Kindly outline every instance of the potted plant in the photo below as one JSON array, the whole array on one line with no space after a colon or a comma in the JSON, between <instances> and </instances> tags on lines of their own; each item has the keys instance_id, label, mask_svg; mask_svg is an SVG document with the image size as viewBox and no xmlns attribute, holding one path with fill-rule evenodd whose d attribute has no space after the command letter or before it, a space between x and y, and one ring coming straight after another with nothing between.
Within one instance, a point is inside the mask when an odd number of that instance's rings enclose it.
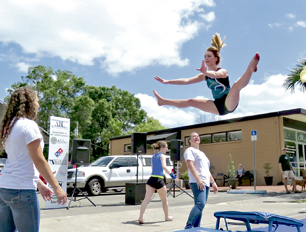
<instances>
[{"instance_id":1,"label":"potted plant","mask_svg":"<svg viewBox=\"0 0 306 232\"><path fill-rule=\"evenodd\" d=\"M272 169L271 164L272 163L265 163L263 167L265 170L266 176L264 176L266 185L272 185L273 181L273 176L270 176L269 174L269 170Z\"/></svg>"},{"instance_id":2,"label":"potted plant","mask_svg":"<svg viewBox=\"0 0 306 232\"><path fill-rule=\"evenodd\" d=\"M182 176L184 183L184 185L186 189L190 189L189 182L188 170L186 170L183 174L182 172Z\"/></svg>"},{"instance_id":3,"label":"potted plant","mask_svg":"<svg viewBox=\"0 0 306 232\"><path fill-rule=\"evenodd\" d=\"M229 154L230 158L230 161L228 167L228 182L229 186L233 189L236 189L238 183L238 179L236 177L236 171L233 159L232 160L232 156L233 155Z\"/></svg>"}]
</instances>

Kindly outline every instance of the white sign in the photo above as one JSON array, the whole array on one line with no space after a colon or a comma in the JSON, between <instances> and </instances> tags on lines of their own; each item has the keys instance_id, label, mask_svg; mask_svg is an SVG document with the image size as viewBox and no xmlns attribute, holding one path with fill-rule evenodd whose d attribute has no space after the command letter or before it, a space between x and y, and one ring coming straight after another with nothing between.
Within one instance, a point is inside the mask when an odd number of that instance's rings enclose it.
<instances>
[{"instance_id":1,"label":"white sign","mask_svg":"<svg viewBox=\"0 0 306 232\"><path fill-rule=\"evenodd\" d=\"M50 126L49 143L49 147L48 162L52 171L63 190L66 192L67 186L67 176L68 164L69 150L70 128L70 119L57 117L54 116L50 116ZM52 197L51 201L46 201L45 206L47 208L62 208L66 206L57 204L57 199L54 193ZM48 183L48 185L52 190L52 188Z\"/></svg>"},{"instance_id":2,"label":"white sign","mask_svg":"<svg viewBox=\"0 0 306 232\"><path fill-rule=\"evenodd\" d=\"M252 132L251 130L251 141L257 141L257 130L253 130Z\"/></svg>"}]
</instances>

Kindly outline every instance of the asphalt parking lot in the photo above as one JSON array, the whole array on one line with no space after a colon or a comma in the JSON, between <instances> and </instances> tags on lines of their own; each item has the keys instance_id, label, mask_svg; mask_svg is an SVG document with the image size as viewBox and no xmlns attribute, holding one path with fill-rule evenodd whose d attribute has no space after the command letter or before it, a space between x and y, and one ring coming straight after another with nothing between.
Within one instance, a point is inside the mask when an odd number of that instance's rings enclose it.
<instances>
[{"instance_id":1,"label":"asphalt parking lot","mask_svg":"<svg viewBox=\"0 0 306 232\"><path fill-rule=\"evenodd\" d=\"M145 213L144 217L145 225L139 225L137 220L139 213L140 205L125 205L125 192L117 193L110 191L99 196L89 198L97 206L94 206L85 198L78 196L75 202L73 198L69 211L65 208L59 209L44 209L44 202L39 195L41 206L41 227L40 231L45 232L63 231L67 232L72 231L107 231L131 231L135 232L140 231L173 231L183 229L190 211L193 205L193 199L184 193L180 195L176 191L176 198L169 194L169 209L170 215L174 215L174 220L170 222L165 222L160 200L157 193L152 199ZM208 202L204 210L201 227L214 228L215 224L214 212L219 211L235 210L240 211L262 211L281 215L298 219L302 219L306 218L306 204L301 201L306 198L306 193L292 194L286 194L281 187L279 191L270 191L266 194L229 194L225 191L216 194L210 193ZM230 229L245 229L240 225L231 225ZM190 193L192 191L186 190Z\"/></svg>"}]
</instances>

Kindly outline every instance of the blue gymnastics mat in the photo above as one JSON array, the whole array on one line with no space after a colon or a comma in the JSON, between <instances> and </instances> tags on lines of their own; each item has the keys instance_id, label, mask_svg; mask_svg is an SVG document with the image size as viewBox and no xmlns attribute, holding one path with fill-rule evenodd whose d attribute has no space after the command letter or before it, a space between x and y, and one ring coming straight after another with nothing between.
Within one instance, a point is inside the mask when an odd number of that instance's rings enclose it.
<instances>
[{"instance_id":1,"label":"blue gymnastics mat","mask_svg":"<svg viewBox=\"0 0 306 232\"><path fill-rule=\"evenodd\" d=\"M296 219L274 214L263 212L251 211L247 212L233 211L221 211L213 213L217 220L215 229L202 227L194 228L186 230L180 230L175 232L207 232L226 231L232 229L228 225L227 219L239 221L245 223L246 228L243 232L248 232L252 231L257 232L306 232L306 218L302 220L298 220ZM250 224L265 224L269 226L266 226L252 229ZM222 218L225 223L225 228L221 229L219 225ZM241 232L243 231L231 231L234 232Z\"/></svg>"}]
</instances>

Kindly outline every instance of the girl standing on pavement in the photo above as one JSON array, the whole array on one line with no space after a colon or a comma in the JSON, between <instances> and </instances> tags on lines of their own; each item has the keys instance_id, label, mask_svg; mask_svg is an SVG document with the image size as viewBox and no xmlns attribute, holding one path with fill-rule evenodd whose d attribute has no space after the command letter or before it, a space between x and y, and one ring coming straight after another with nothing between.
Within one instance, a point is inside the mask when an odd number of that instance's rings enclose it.
<instances>
[{"instance_id":1,"label":"girl standing on pavement","mask_svg":"<svg viewBox=\"0 0 306 232\"><path fill-rule=\"evenodd\" d=\"M0 232L12 232L16 230L19 232L39 232L40 210L36 189L38 188L44 200L51 200L53 193L39 178L39 171L47 181L51 185L56 196L58 204L65 204L67 200L67 196L60 186L52 173L48 163L42 153L44 144L42 135L36 122L37 115L39 107L38 98L34 91L25 87L21 87L13 92L7 107L0 129L0 150L5 149L7 156L7 161L2 171L0 178Z\"/></svg>"},{"instance_id":2,"label":"girl standing on pavement","mask_svg":"<svg viewBox=\"0 0 306 232\"><path fill-rule=\"evenodd\" d=\"M172 177L172 179L178 180L175 175L168 170L166 166L166 158L164 154L168 151L168 144L164 141L159 141L156 143L152 144L151 148L152 147L156 153L152 156L152 160L151 164L152 168L152 173L146 185L146 191L145 198L141 205L139 219L138 218L139 224L144 224L143 217L146 208L149 203L152 196L156 189L162 202L162 205L165 217L165 221L169 221L173 220L173 216L168 216L168 206L167 193L166 186L164 180L164 171Z\"/></svg>"},{"instance_id":3,"label":"girl standing on pavement","mask_svg":"<svg viewBox=\"0 0 306 232\"><path fill-rule=\"evenodd\" d=\"M181 108L190 107L194 107L206 112L218 115L225 115L234 111L238 107L240 91L245 87L246 87L251 77L252 73L257 71L257 67L260 57L258 53L255 54L246 71L238 81L236 81L232 87L230 87L228 75L226 70L218 66L221 58L220 53L221 49L225 46L224 39L222 42L220 36L217 32L212 38L212 46L207 49L200 69L196 69L202 73L194 77L171 80L166 80L156 76L155 79L164 84L185 85L197 83L205 80L207 82L207 86L211 89L213 96L215 100L203 99L173 100L162 98L154 89L153 92L157 99L159 106L165 105L169 105Z\"/></svg>"},{"instance_id":4,"label":"girl standing on pavement","mask_svg":"<svg viewBox=\"0 0 306 232\"><path fill-rule=\"evenodd\" d=\"M188 229L196 227L200 227L201 220L202 216L202 212L206 204L208 197L210 185L211 184L213 188L215 195L218 191L218 187L214 180L214 179L210 172L210 162L204 153L199 149L200 139L199 135L194 131L190 136L189 142L191 146L185 150L184 154L184 158L188 169L189 183L194 196L194 206L191 211L188 218L185 229Z\"/></svg>"}]
</instances>

